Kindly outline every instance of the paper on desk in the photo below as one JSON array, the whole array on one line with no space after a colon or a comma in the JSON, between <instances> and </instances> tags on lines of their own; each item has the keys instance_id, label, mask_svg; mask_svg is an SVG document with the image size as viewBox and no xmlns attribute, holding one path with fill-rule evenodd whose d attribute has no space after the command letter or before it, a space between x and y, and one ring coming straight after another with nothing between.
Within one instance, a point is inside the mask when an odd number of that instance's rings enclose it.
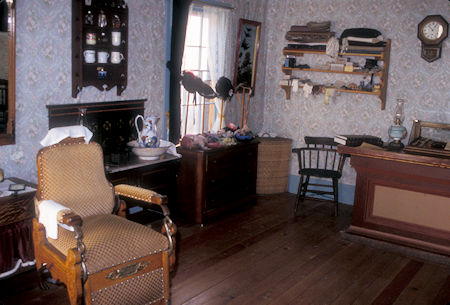
<instances>
[{"instance_id":1,"label":"paper on desk","mask_svg":"<svg viewBox=\"0 0 450 305\"><path fill-rule=\"evenodd\" d=\"M0 197L5 197L10 195L14 193L15 192L9 191L9 185L14 184L16 183L8 179L6 179L2 182L0 182ZM28 193L26 192L36 191L36 189L28 186L26 186L24 190L17 192L19 194Z\"/></svg>"}]
</instances>

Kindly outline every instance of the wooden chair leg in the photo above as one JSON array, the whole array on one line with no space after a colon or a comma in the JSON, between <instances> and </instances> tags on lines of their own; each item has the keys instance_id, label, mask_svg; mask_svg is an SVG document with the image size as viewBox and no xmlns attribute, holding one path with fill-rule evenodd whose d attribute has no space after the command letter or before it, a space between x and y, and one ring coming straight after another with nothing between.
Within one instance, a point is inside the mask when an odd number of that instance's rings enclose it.
<instances>
[{"instance_id":1,"label":"wooden chair leg","mask_svg":"<svg viewBox=\"0 0 450 305\"><path fill-rule=\"evenodd\" d=\"M303 202L306 195L309 183L310 177L311 176L306 176L305 181L302 186L303 187L302 189L301 196L300 200Z\"/></svg>"},{"instance_id":2,"label":"wooden chair leg","mask_svg":"<svg viewBox=\"0 0 450 305\"><path fill-rule=\"evenodd\" d=\"M299 202L301 195L303 184L303 175L300 175L300 177L296 199L294 209L294 213L295 215L298 209L299 203Z\"/></svg>"},{"instance_id":3,"label":"wooden chair leg","mask_svg":"<svg viewBox=\"0 0 450 305\"><path fill-rule=\"evenodd\" d=\"M299 205L301 209L301 206L303 202L307 191L309 180L310 177L309 176L303 177L305 176L301 175L296 199L296 203L294 211L295 214L297 212Z\"/></svg>"},{"instance_id":4,"label":"wooden chair leg","mask_svg":"<svg viewBox=\"0 0 450 305\"><path fill-rule=\"evenodd\" d=\"M334 178L333 179L333 191L335 207L335 216L338 216L338 203L339 205L338 198L338 179Z\"/></svg>"}]
</instances>

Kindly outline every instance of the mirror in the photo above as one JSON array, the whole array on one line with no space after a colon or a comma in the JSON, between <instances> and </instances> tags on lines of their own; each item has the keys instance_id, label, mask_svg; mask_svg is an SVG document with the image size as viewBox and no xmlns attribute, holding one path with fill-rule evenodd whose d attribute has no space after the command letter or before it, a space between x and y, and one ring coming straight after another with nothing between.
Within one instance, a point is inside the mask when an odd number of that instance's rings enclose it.
<instances>
[{"instance_id":1,"label":"mirror","mask_svg":"<svg viewBox=\"0 0 450 305\"><path fill-rule=\"evenodd\" d=\"M0 16L1 20L0 27L0 145L15 144L15 139L14 133L15 125L15 0L0 0Z\"/></svg>"},{"instance_id":2,"label":"mirror","mask_svg":"<svg viewBox=\"0 0 450 305\"><path fill-rule=\"evenodd\" d=\"M255 80L259 47L261 23L254 21L244 19L240 19L236 48L234 83L235 88L239 85L252 89L252 95L254 92Z\"/></svg>"}]
</instances>

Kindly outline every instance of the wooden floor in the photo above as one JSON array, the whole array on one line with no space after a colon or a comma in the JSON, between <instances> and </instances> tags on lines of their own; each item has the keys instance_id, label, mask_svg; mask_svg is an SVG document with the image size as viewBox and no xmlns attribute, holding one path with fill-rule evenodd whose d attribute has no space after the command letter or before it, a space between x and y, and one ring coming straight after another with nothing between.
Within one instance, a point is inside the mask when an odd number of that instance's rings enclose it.
<instances>
[{"instance_id":1,"label":"wooden floor","mask_svg":"<svg viewBox=\"0 0 450 305\"><path fill-rule=\"evenodd\" d=\"M340 232L349 225L351 217L351 207L343 206L340 217L332 217L332 204L319 201L307 201L301 213L294 219L292 212L295 197L291 194L259 196L255 203L234 213L211 221L203 227L196 225L179 223L180 239L177 271L172 276L172 305L185 304L197 305L240 304L286 304L429 304L444 305L450 303L450 266L417 260L342 239ZM0 300L5 304L68 304L64 287L54 285L49 291L42 291L38 288L36 272L29 272L0 282L1 290Z\"/></svg>"}]
</instances>

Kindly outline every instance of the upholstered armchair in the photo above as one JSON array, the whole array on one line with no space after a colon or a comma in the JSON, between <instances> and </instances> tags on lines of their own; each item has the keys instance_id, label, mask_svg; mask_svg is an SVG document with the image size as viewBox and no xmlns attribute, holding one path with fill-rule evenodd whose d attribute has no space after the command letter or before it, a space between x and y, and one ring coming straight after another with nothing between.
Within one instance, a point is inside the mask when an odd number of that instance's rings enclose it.
<instances>
[{"instance_id":1,"label":"upholstered armchair","mask_svg":"<svg viewBox=\"0 0 450 305\"><path fill-rule=\"evenodd\" d=\"M36 195L36 217L33 221L33 239L37 268L49 270L53 279L58 280L66 285L71 304L167 304L169 299L169 278L170 260L174 261L174 235L177 229L169 217L169 212L166 206L167 198L152 191L133 186L123 185L112 186L105 177L102 149L97 143L86 143L81 139L68 138L59 143L41 149L37 154L38 188ZM128 220L116 214L124 209L124 203L119 199L118 195L161 206L164 216L162 233L145 226ZM52 221L56 221L57 225L48 224L44 226L41 222Z\"/></svg>"}]
</instances>

